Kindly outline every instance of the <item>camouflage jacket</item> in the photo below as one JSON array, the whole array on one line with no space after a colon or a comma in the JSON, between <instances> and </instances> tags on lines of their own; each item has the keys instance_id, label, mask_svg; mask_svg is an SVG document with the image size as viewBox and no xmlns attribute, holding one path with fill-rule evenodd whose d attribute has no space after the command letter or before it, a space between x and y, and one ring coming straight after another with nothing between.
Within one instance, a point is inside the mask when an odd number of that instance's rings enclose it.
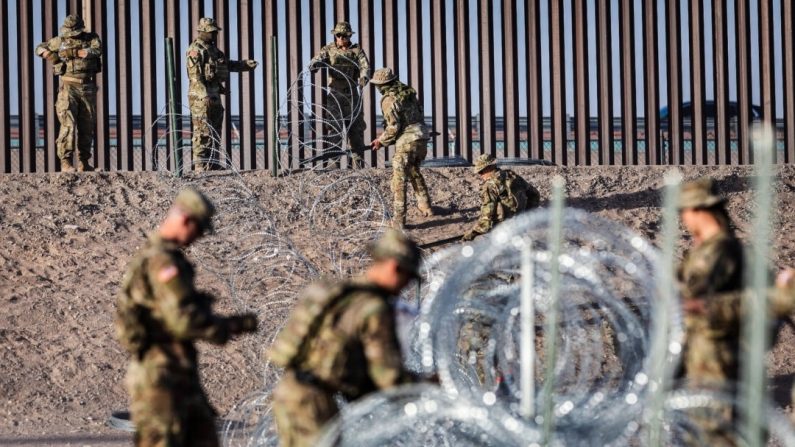
<instances>
[{"instance_id":1,"label":"camouflage jacket","mask_svg":"<svg viewBox=\"0 0 795 447\"><path fill-rule=\"evenodd\" d=\"M494 175L483 183L480 190L481 202L480 217L471 231L476 234L484 234L488 232L499 223L524 210L537 207L541 197L536 189L511 170L497 169ZM516 212L503 203L507 201L509 187L508 179L512 177L516 178L519 185L523 187L524 191L523 203L518 204Z\"/></svg>"},{"instance_id":2,"label":"camouflage jacket","mask_svg":"<svg viewBox=\"0 0 795 447\"><path fill-rule=\"evenodd\" d=\"M737 239L726 232L722 232L704 241L698 246L686 253L678 268L677 275L681 285L681 291L683 298L708 298L710 294L739 290L743 287L744 259L743 247Z\"/></svg>"},{"instance_id":3,"label":"camouflage jacket","mask_svg":"<svg viewBox=\"0 0 795 447\"><path fill-rule=\"evenodd\" d=\"M365 78L369 80L369 73L370 67L368 58L363 49L356 44L351 44L349 48L345 49L339 47L333 42L323 47L316 56L311 59L310 64L311 69L319 68L321 64L328 64L330 67L328 71L329 85L332 89L348 90L352 91L357 88L357 83L360 78Z\"/></svg>"},{"instance_id":4,"label":"camouflage jacket","mask_svg":"<svg viewBox=\"0 0 795 447\"><path fill-rule=\"evenodd\" d=\"M55 75L63 75L84 78L90 77L102 70L102 53L101 40L97 34L89 32L84 32L74 37L65 37L57 36L45 42L40 43L36 48L35 53L42 58L45 50L51 52L47 59L54 63L53 68ZM82 49L86 50L87 54L84 58L79 57L76 52Z\"/></svg>"},{"instance_id":5,"label":"camouflage jacket","mask_svg":"<svg viewBox=\"0 0 795 447\"><path fill-rule=\"evenodd\" d=\"M121 290L117 302L116 329L117 337L136 360L155 368L163 368L170 371L192 374L196 371L197 355L193 340L205 340L223 345L234 331L235 317L224 318L213 314L211 309L212 297L194 289L194 269L177 244L164 240L157 235L152 235L147 243L130 263L123 278Z\"/></svg>"},{"instance_id":6,"label":"camouflage jacket","mask_svg":"<svg viewBox=\"0 0 795 447\"><path fill-rule=\"evenodd\" d=\"M295 321L301 321L305 303L313 299L305 294L318 293L310 287L301 299L288 324L274 344L291 342L295 336L306 339L299 354L291 364L298 376L308 376L324 388L341 392L349 399L353 400L375 390L388 388L408 380L409 376L402 367L402 357L395 327L395 317L390 294L364 278L356 278L341 284L323 285L341 291L328 304L327 308L313 319L296 325ZM307 331L300 327L308 325L313 328ZM292 331L303 332L299 335L290 333Z\"/></svg>"},{"instance_id":7,"label":"camouflage jacket","mask_svg":"<svg viewBox=\"0 0 795 447\"><path fill-rule=\"evenodd\" d=\"M385 128L379 139L383 146L388 146L397 143L398 146L415 141L428 139L428 133L425 125L422 107L419 103L415 90L409 86L396 80L392 85L385 87L382 91L381 105Z\"/></svg>"},{"instance_id":8,"label":"camouflage jacket","mask_svg":"<svg viewBox=\"0 0 795 447\"><path fill-rule=\"evenodd\" d=\"M229 73L244 71L245 65L244 61L227 60L225 54L213 44L197 38L189 46L186 53L186 64L189 80L189 97L199 98L225 93L225 82L229 80Z\"/></svg>"}]
</instances>

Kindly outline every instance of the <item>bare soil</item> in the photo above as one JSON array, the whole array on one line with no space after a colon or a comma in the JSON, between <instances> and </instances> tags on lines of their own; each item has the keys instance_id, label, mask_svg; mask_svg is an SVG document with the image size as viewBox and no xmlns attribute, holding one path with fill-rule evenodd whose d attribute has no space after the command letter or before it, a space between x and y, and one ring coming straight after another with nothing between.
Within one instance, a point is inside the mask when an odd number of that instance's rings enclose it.
<instances>
[{"instance_id":1,"label":"bare soil","mask_svg":"<svg viewBox=\"0 0 795 447\"><path fill-rule=\"evenodd\" d=\"M129 445L130 436L105 426L109 413L128 406L123 384L127 357L113 335L114 302L124 267L165 212L176 191L184 182L195 182L220 199L230 196L229 189L244 190L271 219L267 225L253 221L252 213L231 202L219 218L228 236L234 228L261 224L287 238L308 261L323 270L328 260L323 239L330 236L317 233L309 223L312 186L347 173L340 171L328 173L304 172L276 179L263 172L243 173L241 177L215 173L178 180L159 173L23 174L0 176L0 395L0 445ZM567 205L590 211L623 224L654 241L659 227L664 168L614 167L575 168L523 167L514 169L540 189L543 198L549 197L551 176L561 174L567 181ZM261 353L290 309L288 304L260 314L269 319L258 336L219 347L201 344L201 371L209 397L222 416L238 401L262 385ZM425 219L412 207L407 230L424 244L463 233L477 217L479 207L478 178L464 168L424 169L437 216ZM727 197L729 212L737 224L739 236L747 241L753 234L752 170L745 167L683 167L685 178L711 174ZM776 268L795 264L795 168L782 167L777 186L778 203L772 263ZM769 357L770 388L780 408L789 408L789 393L795 374L795 333L787 327ZM198 269L199 286L218 294L217 310L231 313L252 305L230 298L229 285L207 260ZM195 254L215 253L219 260L235 258L239 246L219 250L212 236L199 242ZM389 199L389 170L370 170L380 194ZM292 285L301 284L308 278L300 277ZM308 276L304 269L295 275Z\"/></svg>"}]
</instances>

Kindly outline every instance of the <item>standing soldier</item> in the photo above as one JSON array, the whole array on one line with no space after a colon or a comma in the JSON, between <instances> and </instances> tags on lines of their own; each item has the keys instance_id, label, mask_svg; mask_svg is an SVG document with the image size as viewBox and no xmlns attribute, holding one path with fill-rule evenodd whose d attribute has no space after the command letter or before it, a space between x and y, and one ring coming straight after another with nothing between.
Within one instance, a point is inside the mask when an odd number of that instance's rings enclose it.
<instances>
[{"instance_id":1,"label":"standing soldier","mask_svg":"<svg viewBox=\"0 0 795 447\"><path fill-rule=\"evenodd\" d=\"M368 81L370 68L367 56L361 47L351 42L351 37L354 33L349 22L342 21L337 23L331 33L335 36L335 41L324 46L310 62L310 70L315 71L324 65L328 66L327 74L329 79L330 100L326 106L335 131L341 131L346 128L349 147L353 166L360 168L364 167L362 154L364 149L364 138L363 134L366 127L361 110L361 97L359 89L364 87ZM342 146L344 142L337 143Z\"/></svg>"},{"instance_id":2,"label":"standing soldier","mask_svg":"<svg viewBox=\"0 0 795 447\"><path fill-rule=\"evenodd\" d=\"M61 34L37 46L35 54L52 62L54 74L62 79L55 107L60 125L60 132L56 142L62 172L73 172L72 155L77 147L79 162L77 170L82 172L95 170L89 163L92 153L91 149L94 137L96 122L95 102L97 89L94 76L102 70L101 49L101 40L97 34L84 31L83 19L75 15L67 15L60 30Z\"/></svg>"},{"instance_id":3,"label":"standing soldier","mask_svg":"<svg viewBox=\"0 0 795 447\"><path fill-rule=\"evenodd\" d=\"M212 231L211 219L215 209L204 195L191 188L180 192L168 214L158 230L128 266L117 303L116 333L119 340L132 356L126 381L131 400L131 415L136 427L135 446L218 446L215 430L215 414L200 384L194 340L204 340L223 345L234 335L256 331L257 319L252 315L221 317L211 311L213 297L194 288L194 269L182 251L206 231Z\"/></svg>"},{"instance_id":4,"label":"standing soldier","mask_svg":"<svg viewBox=\"0 0 795 447\"><path fill-rule=\"evenodd\" d=\"M534 208L539 205L540 195L536 188L529 184L520 176L510 170L502 170L497 167L495 158L488 154L483 154L476 161L472 170L484 180L480 190L481 200L480 216L475 226L463 236L463 240L468 241L488 232L497 224L525 210Z\"/></svg>"},{"instance_id":5,"label":"standing soldier","mask_svg":"<svg viewBox=\"0 0 795 447\"><path fill-rule=\"evenodd\" d=\"M224 111L220 96L226 93L226 83L229 79L229 72L253 71L259 63L254 60L227 60L225 55L216 45L217 33L220 29L213 18L201 18L197 27L198 37L188 46L186 63L189 79L189 90L188 94L193 130L192 144L194 169L198 172L215 168L218 155L218 137L223 123Z\"/></svg>"},{"instance_id":6,"label":"standing soldier","mask_svg":"<svg viewBox=\"0 0 795 447\"><path fill-rule=\"evenodd\" d=\"M423 112L414 89L399 81L397 77L390 68L381 68L375 72L371 83L376 85L382 97L381 104L385 128L384 132L370 143L374 150L378 150L381 146L397 145L392 161L393 173L391 188L394 195L394 208L393 227L402 229L406 220L406 191L407 181L410 180L416 196L419 210L426 217L433 215L427 187L419 168L427 153L428 132L425 125Z\"/></svg>"},{"instance_id":7,"label":"standing soldier","mask_svg":"<svg viewBox=\"0 0 795 447\"><path fill-rule=\"evenodd\" d=\"M271 361L286 369L273 394L273 413L282 447L313 446L324 425L339 411L333 395L340 392L348 401L358 399L371 392L388 388L412 379L411 375L403 369L401 352L395 329L395 317L392 301L410 281L417 276L421 259L418 246L401 232L389 229L379 241L369 248L373 262L361 277L337 283L322 281L307 288L287 324L274 343L270 353Z\"/></svg>"}]
</instances>

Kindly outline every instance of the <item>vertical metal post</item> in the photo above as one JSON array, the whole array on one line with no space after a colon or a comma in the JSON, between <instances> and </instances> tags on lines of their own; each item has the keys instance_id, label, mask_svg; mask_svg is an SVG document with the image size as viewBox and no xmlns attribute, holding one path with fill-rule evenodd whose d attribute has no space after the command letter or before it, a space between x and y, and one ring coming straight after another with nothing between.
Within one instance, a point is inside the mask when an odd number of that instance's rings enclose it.
<instances>
[{"instance_id":1,"label":"vertical metal post","mask_svg":"<svg viewBox=\"0 0 795 447\"><path fill-rule=\"evenodd\" d=\"M271 173L273 177L278 176L279 152L279 104L278 81L278 57L271 57L272 75L272 86L271 84L272 99L273 127L272 154ZM271 38L271 55L278 55L277 46L277 36L273 35Z\"/></svg>"},{"instance_id":2,"label":"vertical metal post","mask_svg":"<svg viewBox=\"0 0 795 447\"><path fill-rule=\"evenodd\" d=\"M544 135L542 105L541 68L541 42L539 10L540 6L538 1L527 1L525 15L526 37L525 41L527 74L526 79L528 102L528 155L532 158L544 159Z\"/></svg>"},{"instance_id":3,"label":"vertical metal post","mask_svg":"<svg viewBox=\"0 0 795 447\"><path fill-rule=\"evenodd\" d=\"M666 0L666 34L668 102L668 124L667 129L669 146L668 150L669 162L673 164L680 164L684 162L684 144L683 140L681 106L682 96L682 81L681 38L680 0Z\"/></svg>"},{"instance_id":4,"label":"vertical metal post","mask_svg":"<svg viewBox=\"0 0 795 447\"><path fill-rule=\"evenodd\" d=\"M568 165L568 145L566 103L565 62L564 21L564 9L563 0L550 0L550 66L552 90L551 94L552 112L552 128L553 162L562 165Z\"/></svg>"},{"instance_id":5,"label":"vertical metal post","mask_svg":"<svg viewBox=\"0 0 795 447\"><path fill-rule=\"evenodd\" d=\"M622 126L622 164L638 165L637 133L636 124L637 120L635 74L636 70L635 63L634 0L620 0L619 9L621 19L620 34L621 45L620 49L621 63L621 104Z\"/></svg>"},{"instance_id":6,"label":"vertical metal post","mask_svg":"<svg viewBox=\"0 0 795 447\"><path fill-rule=\"evenodd\" d=\"M10 172L11 156L10 136L11 132L10 111L9 64L4 63L0 65L0 174ZM0 8L0 60L8 61L9 46L9 22L8 9L4 6ZM17 41L13 36L10 40Z\"/></svg>"},{"instance_id":7,"label":"vertical metal post","mask_svg":"<svg viewBox=\"0 0 795 447\"><path fill-rule=\"evenodd\" d=\"M645 67L644 82L645 94L644 98L645 108L645 131L646 153L645 164L661 164L660 147L659 104L659 79L658 48L658 37L657 0L648 0L643 2L644 46L644 61Z\"/></svg>"},{"instance_id":8,"label":"vertical metal post","mask_svg":"<svg viewBox=\"0 0 795 447\"><path fill-rule=\"evenodd\" d=\"M472 147L471 134L472 130L471 107L471 73L469 35L469 9L468 0L457 0L454 4L455 30L454 49L456 57L455 69L457 121L456 142L456 154L461 156L468 161L472 161Z\"/></svg>"},{"instance_id":9,"label":"vertical metal post","mask_svg":"<svg viewBox=\"0 0 795 447\"><path fill-rule=\"evenodd\" d=\"M168 111L169 134L172 151L172 158L174 162L174 175L181 178L182 170L182 160L180 146L178 142L177 127L176 121L179 116L176 109L175 86L176 81L174 63L174 57L173 38L167 36L166 41L166 67L167 71Z\"/></svg>"},{"instance_id":10,"label":"vertical metal post","mask_svg":"<svg viewBox=\"0 0 795 447\"><path fill-rule=\"evenodd\" d=\"M588 58L588 21L587 2L575 2L574 9L574 25L573 29L574 39L574 74L575 104L575 138L576 144L575 165L590 165L590 116L589 83L591 70Z\"/></svg>"}]
</instances>

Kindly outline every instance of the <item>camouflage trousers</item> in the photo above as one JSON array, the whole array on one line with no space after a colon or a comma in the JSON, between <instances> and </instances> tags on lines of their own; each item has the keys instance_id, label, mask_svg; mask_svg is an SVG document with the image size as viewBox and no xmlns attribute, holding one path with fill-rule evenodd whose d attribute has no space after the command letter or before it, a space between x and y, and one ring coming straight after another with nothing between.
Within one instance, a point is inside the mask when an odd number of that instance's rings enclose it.
<instances>
[{"instance_id":1,"label":"camouflage trousers","mask_svg":"<svg viewBox=\"0 0 795 447\"><path fill-rule=\"evenodd\" d=\"M407 143L398 142L395 155L392 160L393 174L391 182L391 188L394 198L394 223L398 226L405 226L406 214L406 193L407 183L410 181L416 195L418 206L421 210L430 210L430 199L425 181L419 169L421 162L425 159L427 152L427 140L417 140Z\"/></svg>"},{"instance_id":2,"label":"camouflage trousers","mask_svg":"<svg viewBox=\"0 0 795 447\"><path fill-rule=\"evenodd\" d=\"M55 107L57 116L60 123L60 131L56 141L58 159L71 161L75 148L78 152L78 156L81 161L88 161L91 157L91 152L96 123L95 101L97 88L93 83L84 85L62 82L59 91Z\"/></svg>"},{"instance_id":3,"label":"camouflage trousers","mask_svg":"<svg viewBox=\"0 0 795 447\"><path fill-rule=\"evenodd\" d=\"M344 150L343 132L347 129L347 139L348 147L352 153L351 167L364 168L363 155L365 145L364 136L366 125L363 118L360 94L355 87L339 89L330 88L330 94L327 100L327 114L326 118L329 122L325 132L330 136L329 141L333 149L339 149Z\"/></svg>"},{"instance_id":4,"label":"camouflage trousers","mask_svg":"<svg viewBox=\"0 0 795 447\"><path fill-rule=\"evenodd\" d=\"M310 447L314 445L321 433L326 423L334 417L339 411L332 394L313 386L298 381L293 371L286 371L273 393L272 411L280 442L280 447Z\"/></svg>"},{"instance_id":5,"label":"camouflage trousers","mask_svg":"<svg viewBox=\"0 0 795 447\"><path fill-rule=\"evenodd\" d=\"M200 385L198 377L192 377L182 374L176 375L161 368L149 368L144 364L133 362L128 370L127 385L131 400L130 412L136 428L134 443L136 447L219 447L215 426L215 413L208 401Z\"/></svg>"},{"instance_id":6,"label":"camouflage trousers","mask_svg":"<svg viewBox=\"0 0 795 447\"><path fill-rule=\"evenodd\" d=\"M224 115L224 109L219 95L209 95L205 97L189 97L189 104L191 113L192 129L192 149L194 166L200 165L205 170L212 168L218 163L220 154L218 153L220 136Z\"/></svg>"}]
</instances>

